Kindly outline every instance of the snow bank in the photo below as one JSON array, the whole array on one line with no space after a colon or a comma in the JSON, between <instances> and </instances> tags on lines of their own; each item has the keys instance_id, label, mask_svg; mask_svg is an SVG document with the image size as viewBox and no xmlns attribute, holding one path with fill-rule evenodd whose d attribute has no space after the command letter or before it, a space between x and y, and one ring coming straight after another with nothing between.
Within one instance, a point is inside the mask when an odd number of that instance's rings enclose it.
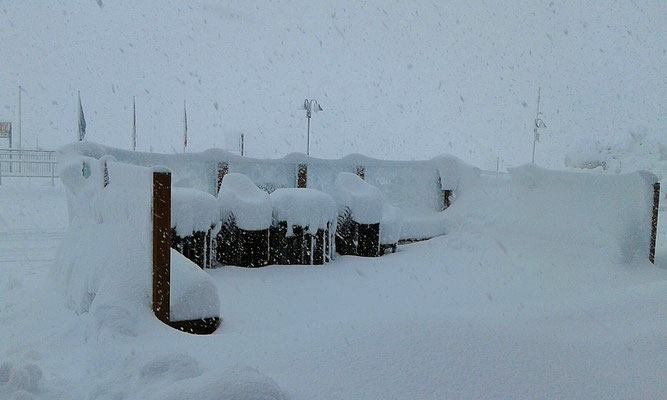
<instances>
[{"instance_id":1,"label":"snow bank","mask_svg":"<svg viewBox=\"0 0 667 400\"><path fill-rule=\"evenodd\" d=\"M296 225L307 228L306 232L313 234L319 229L326 229L328 223L331 223L332 230L335 231L335 222L337 218L337 209L336 204L332 197L325 193L314 189L300 188L282 188L271 193L270 198L273 210L273 217L274 221L287 221L288 236L291 236L292 226Z\"/></svg>"},{"instance_id":2,"label":"snow bank","mask_svg":"<svg viewBox=\"0 0 667 400\"><path fill-rule=\"evenodd\" d=\"M154 168L148 168L116 162L105 158L101 160L75 156L61 159L61 177L67 192L70 222L53 269L54 280L62 286L67 306L77 313L90 313L107 318L111 309L113 315L121 319L112 323L124 327L123 332L132 332L134 322L141 313L145 319L151 312L152 282L152 183ZM172 284L175 316L181 318L200 318L202 313L219 317L219 302L216 291L206 275L195 265L173 253Z\"/></svg>"},{"instance_id":3,"label":"snow bank","mask_svg":"<svg viewBox=\"0 0 667 400\"><path fill-rule=\"evenodd\" d=\"M158 389L151 399L170 400L286 400L287 396L272 379L262 374L255 369L244 366L235 366L211 373L205 374L189 379L180 380L174 383L165 383L164 387Z\"/></svg>"},{"instance_id":4,"label":"snow bank","mask_svg":"<svg viewBox=\"0 0 667 400\"><path fill-rule=\"evenodd\" d=\"M170 312L170 321L177 321L201 319L220 315L220 303L215 285L209 275L188 259L177 251L171 248Z\"/></svg>"},{"instance_id":5,"label":"snow bank","mask_svg":"<svg viewBox=\"0 0 667 400\"><path fill-rule=\"evenodd\" d=\"M229 173L224 176L220 190L218 194L218 203L220 208L222 220L227 220L230 216L234 217L238 227L244 230L262 230L267 229L271 226L272 220L272 209L268 194L264 191L258 188L247 176L237 173Z\"/></svg>"},{"instance_id":6,"label":"snow bank","mask_svg":"<svg viewBox=\"0 0 667 400\"><path fill-rule=\"evenodd\" d=\"M358 176L351 173L342 172L337 175L335 185L335 197L338 204L339 208L348 208L354 221L363 224L374 224L380 222L382 216L383 202L382 194L379 189L366 182Z\"/></svg>"},{"instance_id":7,"label":"snow bank","mask_svg":"<svg viewBox=\"0 0 667 400\"><path fill-rule=\"evenodd\" d=\"M171 223L178 236L183 237L189 236L196 231L206 231L216 224L220 221L220 211L216 198L208 193L194 189L176 187L172 187L171 196Z\"/></svg>"},{"instance_id":8,"label":"snow bank","mask_svg":"<svg viewBox=\"0 0 667 400\"><path fill-rule=\"evenodd\" d=\"M528 165L509 170L509 178L488 178L469 185L445 214L445 223L448 230L455 231L465 226L480 224L476 229L497 231L507 237L525 238L536 246L566 248L583 248L594 249L622 262L628 262L635 257L646 261L649 248L652 206L652 185L656 176L642 172L614 175L552 171ZM542 254L537 247L534 253Z\"/></svg>"},{"instance_id":9,"label":"snow bank","mask_svg":"<svg viewBox=\"0 0 667 400\"><path fill-rule=\"evenodd\" d=\"M576 242L617 248L625 261L629 261L638 251L645 259L649 248L653 189L652 184L656 180L655 176L645 173L637 173L613 176L569 173L545 170L534 166L524 166L511 170L512 187L520 198L519 204L523 206L520 215L516 215L515 224L523 226L527 233L565 243Z\"/></svg>"}]
</instances>

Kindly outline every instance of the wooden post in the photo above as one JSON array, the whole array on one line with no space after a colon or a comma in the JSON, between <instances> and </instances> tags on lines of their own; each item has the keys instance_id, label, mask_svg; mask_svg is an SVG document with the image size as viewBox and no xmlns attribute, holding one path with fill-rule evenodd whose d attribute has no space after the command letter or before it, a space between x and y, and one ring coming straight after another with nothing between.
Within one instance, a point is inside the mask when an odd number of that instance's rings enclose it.
<instances>
[{"instance_id":1,"label":"wooden post","mask_svg":"<svg viewBox=\"0 0 667 400\"><path fill-rule=\"evenodd\" d=\"M217 167L217 171L216 192L216 196L219 191L224 177L228 172L228 164L225 162L218 162Z\"/></svg>"},{"instance_id":2,"label":"wooden post","mask_svg":"<svg viewBox=\"0 0 667 400\"><path fill-rule=\"evenodd\" d=\"M152 222L152 305L153 311L157 318L163 322L169 324L170 318L170 261L171 227L171 174L167 172L153 172Z\"/></svg>"},{"instance_id":3,"label":"wooden post","mask_svg":"<svg viewBox=\"0 0 667 400\"><path fill-rule=\"evenodd\" d=\"M297 184L297 188L306 188L307 186L307 165L305 164L299 164L298 167Z\"/></svg>"},{"instance_id":4,"label":"wooden post","mask_svg":"<svg viewBox=\"0 0 667 400\"><path fill-rule=\"evenodd\" d=\"M652 219L651 236L650 240L649 259L650 262L655 264L655 254L657 237L658 217L659 208L660 188L660 183L656 182L653 186L653 200Z\"/></svg>"},{"instance_id":5,"label":"wooden post","mask_svg":"<svg viewBox=\"0 0 667 400\"><path fill-rule=\"evenodd\" d=\"M355 172L362 180L365 179L365 167L363 166L356 166Z\"/></svg>"}]
</instances>

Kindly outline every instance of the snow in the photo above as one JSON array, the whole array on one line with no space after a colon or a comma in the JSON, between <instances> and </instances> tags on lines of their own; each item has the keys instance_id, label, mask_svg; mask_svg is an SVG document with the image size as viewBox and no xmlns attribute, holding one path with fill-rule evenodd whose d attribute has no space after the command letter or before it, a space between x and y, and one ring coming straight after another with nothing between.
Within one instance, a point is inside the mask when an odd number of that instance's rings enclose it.
<instances>
[{"instance_id":1,"label":"snow","mask_svg":"<svg viewBox=\"0 0 667 400\"><path fill-rule=\"evenodd\" d=\"M220 302L216 288L209 276L196 265L175 250L171 249L170 303L170 320L175 321L194 320L220 316Z\"/></svg>"},{"instance_id":2,"label":"snow","mask_svg":"<svg viewBox=\"0 0 667 400\"><path fill-rule=\"evenodd\" d=\"M318 229L326 230L329 223L333 232L334 231L337 218L337 207L333 198L325 193L314 189L300 188L282 188L271 193L270 198L273 210L273 221L286 221L288 229L288 236L292 236L292 226L296 225L306 228L306 233L315 234Z\"/></svg>"},{"instance_id":3,"label":"snow","mask_svg":"<svg viewBox=\"0 0 667 400\"><path fill-rule=\"evenodd\" d=\"M177 235L181 237L190 236L193 232L202 231L207 231L213 226L220 222L220 212L218 204L215 197L203 191L188 188L172 187L171 194L171 224L176 230Z\"/></svg>"},{"instance_id":4,"label":"snow","mask_svg":"<svg viewBox=\"0 0 667 400\"><path fill-rule=\"evenodd\" d=\"M133 320L153 315L150 310L152 287L152 193L153 171L157 168L148 168L115 162L105 159L99 160L82 157L73 157L61 160L61 176L67 192L70 223L66 233L53 270L54 279L61 285L68 306L77 313L97 313L105 318L118 319L115 323L125 332L134 332ZM172 250L172 316L177 319L194 319L219 315L219 302L216 291L208 276L195 265L176 252ZM103 168L105 162L108 169L108 185L104 187ZM90 176L85 178L83 163L90 171Z\"/></svg>"},{"instance_id":5,"label":"snow","mask_svg":"<svg viewBox=\"0 0 667 400\"><path fill-rule=\"evenodd\" d=\"M224 221L231 216L235 217L236 224L240 229L247 230L262 230L267 229L271 226L272 220L272 211L269 196L266 192L258 188L247 176L237 173L228 173L223 179L218 196L218 202L221 212L222 221Z\"/></svg>"},{"instance_id":6,"label":"snow","mask_svg":"<svg viewBox=\"0 0 667 400\"><path fill-rule=\"evenodd\" d=\"M0 322L0 398L68 399L197 398L271 398L312 399L367 398L498 398L531 399L545 397L584 399L665 398L667 387L662 375L667 367L667 346L664 335L667 253L659 251L657 267L646 261L642 216L647 209L641 190L647 186L643 174L612 175L574 174L524 167L504 175L482 175L459 182L463 189L451 207L438 215L448 234L427 241L399 246L399 252L378 258L338 257L325 268L274 266L258 269L228 267L204 271L216 290L225 321L214 335L198 337L171 329L154 318L146 301L138 310L130 306L129 281L119 288L112 302L99 303L101 297L111 298L110 283L123 280L125 253L106 249L101 243L126 244L126 230L107 235L99 228L118 222L118 229L130 229L122 222L129 215L119 211L117 218L98 224L93 207L82 208L69 227L65 200L69 186L48 187L9 181L0 188ZM76 261L83 273L108 271L86 280L100 288L87 312L74 312L63 298L66 291L49 271L66 268L63 260ZM72 182L80 195L88 198L88 185L97 185L98 167L93 162L90 178ZM121 171L110 162L110 187ZM75 178L83 159L69 163ZM53 245L60 241L63 247L58 257ZM89 227L85 235L71 235Z\"/></svg>"},{"instance_id":7,"label":"snow","mask_svg":"<svg viewBox=\"0 0 667 400\"><path fill-rule=\"evenodd\" d=\"M381 221L380 222L380 244L397 244L401 236L401 230L403 222L403 219L399 208L385 202L383 205Z\"/></svg>"},{"instance_id":8,"label":"snow","mask_svg":"<svg viewBox=\"0 0 667 400\"><path fill-rule=\"evenodd\" d=\"M337 175L335 183L335 198L340 209L345 208L349 209L353 220L362 224L374 224L380 222L382 215L383 200L381 192L375 187L367 183L357 175L350 173L342 172Z\"/></svg>"}]
</instances>

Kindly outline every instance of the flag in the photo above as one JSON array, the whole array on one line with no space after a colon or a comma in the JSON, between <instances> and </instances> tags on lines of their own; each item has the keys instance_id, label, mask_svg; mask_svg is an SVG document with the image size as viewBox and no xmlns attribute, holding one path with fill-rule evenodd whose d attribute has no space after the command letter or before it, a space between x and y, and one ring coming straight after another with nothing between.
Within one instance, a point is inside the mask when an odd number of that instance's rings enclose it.
<instances>
[{"instance_id":1,"label":"flag","mask_svg":"<svg viewBox=\"0 0 667 400\"><path fill-rule=\"evenodd\" d=\"M133 117L132 138L132 147L133 151L136 151L137 136L136 127L136 103L134 95L133 97Z\"/></svg>"},{"instance_id":2,"label":"flag","mask_svg":"<svg viewBox=\"0 0 667 400\"><path fill-rule=\"evenodd\" d=\"M183 150L185 153L187 146L188 142L187 129L187 116L186 103L184 100L184 137Z\"/></svg>"},{"instance_id":3,"label":"flag","mask_svg":"<svg viewBox=\"0 0 667 400\"><path fill-rule=\"evenodd\" d=\"M78 134L79 132L78 140L80 141L84 140L85 136L86 128L86 123L82 106L80 92L78 92Z\"/></svg>"}]
</instances>

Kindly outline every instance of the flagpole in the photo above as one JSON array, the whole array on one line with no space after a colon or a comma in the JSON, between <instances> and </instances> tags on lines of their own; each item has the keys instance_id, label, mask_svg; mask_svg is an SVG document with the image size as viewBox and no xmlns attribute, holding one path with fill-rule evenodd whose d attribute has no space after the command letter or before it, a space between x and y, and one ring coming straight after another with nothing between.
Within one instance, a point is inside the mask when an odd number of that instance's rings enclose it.
<instances>
[{"instance_id":1,"label":"flagpole","mask_svg":"<svg viewBox=\"0 0 667 400\"><path fill-rule=\"evenodd\" d=\"M133 143L132 144L133 151L136 151L137 134L136 129L136 100L134 95L133 98L133 122L132 139Z\"/></svg>"},{"instance_id":2,"label":"flagpole","mask_svg":"<svg viewBox=\"0 0 667 400\"><path fill-rule=\"evenodd\" d=\"M22 105L22 87L23 86L19 85L18 102L18 127L17 132L18 130L18 148L21 149L22 129L22 113L21 109Z\"/></svg>"},{"instance_id":3,"label":"flagpole","mask_svg":"<svg viewBox=\"0 0 667 400\"><path fill-rule=\"evenodd\" d=\"M187 115L186 100L184 100L184 136L183 149L183 153L187 152L186 151L188 139L187 132Z\"/></svg>"}]
</instances>

